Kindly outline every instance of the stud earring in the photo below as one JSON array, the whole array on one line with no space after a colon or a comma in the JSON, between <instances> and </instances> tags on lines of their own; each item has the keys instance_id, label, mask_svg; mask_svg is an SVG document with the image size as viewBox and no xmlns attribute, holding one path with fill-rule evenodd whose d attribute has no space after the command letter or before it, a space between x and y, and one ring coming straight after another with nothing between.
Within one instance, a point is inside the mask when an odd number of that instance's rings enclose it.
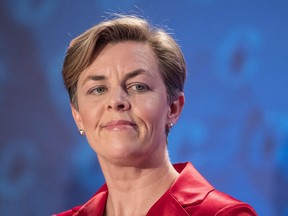
<instances>
[{"instance_id":1,"label":"stud earring","mask_svg":"<svg viewBox=\"0 0 288 216\"><path fill-rule=\"evenodd\" d=\"M167 123L166 126L166 135L168 135L170 131L173 126L173 123Z\"/></svg>"},{"instance_id":2,"label":"stud earring","mask_svg":"<svg viewBox=\"0 0 288 216\"><path fill-rule=\"evenodd\" d=\"M169 130L173 127L173 123L169 123L168 122L167 127Z\"/></svg>"},{"instance_id":3,"label":"stud earring","mask_svg":"<svg viewBox=\"0 0 288 216\"><path fill-rule=\"evenodd\" d=\"M82 137L83 135L84 137L85 133L83 129L79 129L79 133Z\"/></svg>"}]
</instances>

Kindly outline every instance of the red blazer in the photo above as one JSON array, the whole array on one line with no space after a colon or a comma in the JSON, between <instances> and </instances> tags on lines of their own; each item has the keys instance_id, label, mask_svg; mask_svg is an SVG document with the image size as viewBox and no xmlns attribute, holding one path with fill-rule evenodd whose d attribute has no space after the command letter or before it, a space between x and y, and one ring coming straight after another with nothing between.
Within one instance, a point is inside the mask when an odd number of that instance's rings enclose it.
<instances>
[{"instance_id":1,"label":"red blazer","mask_svg":"<svg viewBox=\"0 0 288 216\"><path fill-rule=\"evenodd\" d=\"M161 198L152 206L146 215L149 216L187 216L191 215L196 216L253 216L257 215L253 208L247 204L233 198L228 195L214 189L198 172L191 163L187 163L177 164L173 166L180 174L179 176L167 192L163 194ZM108 194L108 189L105 183L90 200L83 205L73 208L72 209L59 214L55 214L55 216L103 216L103 215Z\"/></svg>"}]
</instances>

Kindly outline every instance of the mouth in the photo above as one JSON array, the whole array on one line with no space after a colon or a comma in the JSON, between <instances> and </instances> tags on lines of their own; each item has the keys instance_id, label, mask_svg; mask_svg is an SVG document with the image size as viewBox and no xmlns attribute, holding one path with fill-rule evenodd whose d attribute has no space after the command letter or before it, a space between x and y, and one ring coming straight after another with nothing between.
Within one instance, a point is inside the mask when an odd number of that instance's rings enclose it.
<instances>
[{"instance_id":1,"label":"mouth","mask_svg":"<svg viewBox=\"0 0 288 216\"><path fill-rule=\"evenodd\" d=\"M122 130L133 129L138 126L133 122L124 120L113 120L103 125L102 128L103 129L110 131L118 131Z\"/></svg>"}]
</instances>

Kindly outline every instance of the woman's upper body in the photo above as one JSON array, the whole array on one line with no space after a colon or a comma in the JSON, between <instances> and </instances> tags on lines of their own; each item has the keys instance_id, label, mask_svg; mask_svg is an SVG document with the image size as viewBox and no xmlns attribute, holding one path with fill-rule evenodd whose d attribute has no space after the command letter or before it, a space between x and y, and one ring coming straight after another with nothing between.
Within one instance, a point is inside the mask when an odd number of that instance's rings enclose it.
<instances>
[{"instance_id":1,"label":"woman's upper body","mask_svg":"<svg viewBox=\"0 0 288 216\"><path fill-rule=\"evenodd\" d=\"M170 129L179 119L184 103L184 95L183 91L186 74L186 67L183 55L179 47L172 37L161 29L153 28L143 19L125 16L109 21L103 22L93 27L72 41L67 51L62 71L64 82L70 97L72 114L80 133L86 137L89 144L97 155L106 183L107 191L96 195L92 200L97 200L99 196L105 199L101 206L101 214L110 216L115 215L154 215L155 206L160 205L163 211L168 211L162 208L167 205L168 201L162 202L169 190L180 174L173 167L168 157L167 140ZM194 190L198 190L199 185L190 185ZM95 208L89 209L87 215L92 214Z\"/></svg>"},{"instance_id":2,"label":"woman's upper body","mask_svg":"<svg viewBox=\"0 0 288 216\"><path fill-rule=\"evenodd\" d=\"M175 168L180 175L172 185L146 213L147 216L187 216L189 215L198 216L255 216L256 214L254 210L248 205L214 189L196 170L191 163L175 164ZM55 215L56 216L103 216L108 195L108 189L106 183L90 200L83 205L74 208L65 212Z\"/></svg>"},{"instance_id":3,"label":"woman's upper body","mask_svg":"<svg viewBox=\"0 0 288 216\"><path fill-rule=\"evenodd\" d=\"M78 110L73 108L73 115L78 127L83 129L89 143L97 154L100 165L110 192L107 201L106 209L108 215L134 215L138 212L145 212L167 190L178 175L171 164L168 157L166 139L166 128L170 123L174 124L179 116L184 100L182 93L177 99L168 105L165 86L160 74L158 64L151 49L147 44L133 41L127 41L114 44L108 44L104 47L90 66L80 75L77 90ZM129 211L128 203L132 204Z\"/></svg>"}]
</instances>

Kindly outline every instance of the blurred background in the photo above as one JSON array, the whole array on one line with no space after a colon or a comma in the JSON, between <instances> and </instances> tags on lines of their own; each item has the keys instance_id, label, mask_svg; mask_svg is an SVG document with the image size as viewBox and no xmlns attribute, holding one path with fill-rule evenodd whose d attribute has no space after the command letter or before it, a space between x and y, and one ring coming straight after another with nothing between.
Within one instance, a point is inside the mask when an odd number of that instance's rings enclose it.
<instances>
[{"instance_id":1,"label":"blurred background","mask_svg":"<svg viewBox=\"0 0 288 216\"><path fill-rule=\"evenodd\" d=\"M68 97L63 85L61 74L61 67L65 52L70 40L106 17L108 13L140 14L156 25L163 26L171 32L182 48L188 65L188 78L186 84L186 104L182 117L170 134L168 147L173 162L191 161L196 167L216 188L252 205L260 216L288 216L288 210L288 55L288 0L270 0L166 0L84 0L80 1L62 0L0 0L0 216L29 215L50 215L82 203L89 199L104 182L95 154L89 147L85 139L79 135L71 116Z\"/></svg>"}]
</instances>

